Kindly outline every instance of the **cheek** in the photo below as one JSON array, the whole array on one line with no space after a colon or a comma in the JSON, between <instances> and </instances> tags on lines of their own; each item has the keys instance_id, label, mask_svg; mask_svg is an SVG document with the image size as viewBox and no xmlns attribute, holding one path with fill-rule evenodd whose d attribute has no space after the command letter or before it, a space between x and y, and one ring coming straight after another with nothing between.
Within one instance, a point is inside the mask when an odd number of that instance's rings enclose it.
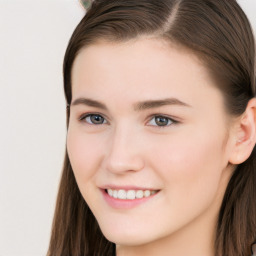
<instances>
[{"instance_id":1,"label":"cheek","mask_svg":"<svg viewBox=\"0 0 256 256\"><path fill-rule=\"evenodd\" d=\"M190 132L186 134L182 133L182 136L177 135L165 140L159 141L153 144L158 146L151 155L151 163L158 172L158 174L164 182L164 187L168 193L170 203L175 199L177 204L188 206L189 203L203 202L213 198L218 189L224 165L225 159L221 139L223 136L220 131L216 132L216 136L209 137L209 134L204 132L198 133L194 132ZM199 130L204 131L204 129ZM219 139L217 140L217 135Z\"/></svg>"},{"instance_id":2,"label":"cheek","mask_svg":"<svg viewBox=\"0 0 256 256\"><path fill-rule=\"evenodd\" d=\"M68 132L67 137L67 150L71 165L79 187L83 183L87 183L94 176L96 171L99 167L101 157L103 149L102 145L100 142L99 136L87 136L84 134L71 128Z\"/></svg>"}]
</instances>

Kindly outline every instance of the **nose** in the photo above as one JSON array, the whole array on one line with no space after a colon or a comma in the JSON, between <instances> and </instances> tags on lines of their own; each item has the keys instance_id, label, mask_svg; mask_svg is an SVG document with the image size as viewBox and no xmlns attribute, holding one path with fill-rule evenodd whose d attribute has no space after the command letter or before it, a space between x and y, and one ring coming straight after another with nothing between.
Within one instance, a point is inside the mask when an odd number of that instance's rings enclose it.
<instances>
[{"instance_id":1,"label":"nose","mask_svg":"<svg viewBox=\"0 0 256 256\"><path fill-rule=\"evenodd\" d=\"M141 170L144 166L142 144L139 134L133 130L126 128L128 127L122 128L120 127L115 129L109 137L108 140L108 145L107 151L105 155L105 168L110 172L117 174L124 174L128 172L136 172Z\"/></svg>"}]
</instances>

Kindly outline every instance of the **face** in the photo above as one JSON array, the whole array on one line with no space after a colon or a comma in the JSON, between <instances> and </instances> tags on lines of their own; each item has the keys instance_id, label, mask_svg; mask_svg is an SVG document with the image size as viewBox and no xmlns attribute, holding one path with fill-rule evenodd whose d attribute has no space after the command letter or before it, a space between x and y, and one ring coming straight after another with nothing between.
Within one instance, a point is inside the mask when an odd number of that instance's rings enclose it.
<instances>
[{"instance_id":1,"label":"face","mask_svg":"<svg viewBox=\"0 0 256 256\"><path fill-rule=\"evenodd\" d=\"M100 43L84 48L75 59L72 71L72 101L70 109L70 119L67 138L67 150L77 183L82 195L95 216L103 233L109 240L122 245L137 245L150 243L191 231L200 233L198 229L213 227L230 174L227 167L230 150L227 124L228 117L224 109L223 97L199 60L193 55L178 47L168 45L159 39L141 39L119 44Z\"/></svg>"}]
</instances>

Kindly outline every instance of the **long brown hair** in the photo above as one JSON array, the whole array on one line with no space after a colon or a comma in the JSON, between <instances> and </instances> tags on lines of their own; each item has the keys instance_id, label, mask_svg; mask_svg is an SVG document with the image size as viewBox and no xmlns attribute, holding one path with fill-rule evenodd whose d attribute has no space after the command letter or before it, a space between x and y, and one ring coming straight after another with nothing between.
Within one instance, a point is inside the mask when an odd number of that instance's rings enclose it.
<instances>
[{"instance_id":1,"label":"long brown hair","mask_svg":"<svg viewBox=\"0 0 256 256\"><path fill-rule=\"evenodd\" d=\"M248 101L255 96L255 43L250 24L245 14L235 0L95 0L75 30L69 42L65 55L63 68L64 74L64 86L67 105L71 103L72 97L71 69L75 58L83 48L100 40L104 40L108 42L123 42L143 36L150 36L168 41L179 45L191 51L199 57L212 75L225 98L226 108L230 115L239 116L245 111ZM58 195L49 248L47 256L58 256L113 255L115 251L115 245L107 240L103 236L96 220L80 193L76 183L67 153L66 153ZM256 152L255 147L249 158L243 163L238 165L231 178L226 190L216 226L215 256L251 256L251 245L255 242L256 236ZM67 106L67 127L69 122L69 110Z\"/></svg>"}]
</instances>

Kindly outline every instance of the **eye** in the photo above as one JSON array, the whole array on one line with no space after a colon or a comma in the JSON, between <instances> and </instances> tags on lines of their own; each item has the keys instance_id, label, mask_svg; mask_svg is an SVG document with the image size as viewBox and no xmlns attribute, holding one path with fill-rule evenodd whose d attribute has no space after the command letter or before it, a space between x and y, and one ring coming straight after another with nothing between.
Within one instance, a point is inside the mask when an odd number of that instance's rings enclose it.
<instances>
[{"instance_id":1,"label":"eye","mask_svg":"<svg viewBox=\"0 0 256 256\"><path fill-rule=\"evenodd\" d=\"M153 126L157 126L162 127L168 126L174 123L176 123L178 122L168 117L157 115L158 116L154 116L150 121L149 124Z\"/></svg>"},{"instance_id":2,"label":"eye","mask_svg":"<svg viewBox=\"0 0 256 256\"><path fill-rule=\"evenodd\" d=\"M105 118L98 114L86 114L88 115L84 115L78 119L81 121L84 121L90 124L93 124L98 125L106 123L106 122Z\"/></svg>"}]
</instances>

